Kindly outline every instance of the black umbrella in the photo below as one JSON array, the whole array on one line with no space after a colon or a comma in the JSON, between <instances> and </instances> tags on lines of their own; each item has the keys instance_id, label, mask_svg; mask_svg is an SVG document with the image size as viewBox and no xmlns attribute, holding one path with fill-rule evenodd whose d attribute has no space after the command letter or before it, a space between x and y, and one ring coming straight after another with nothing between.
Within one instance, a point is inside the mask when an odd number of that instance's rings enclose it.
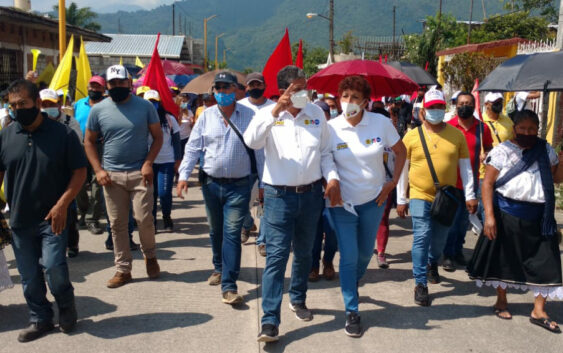
<instances>
[{"instance_id":1,"label":"black umbrella","mask_svg":"<svg viewBox=\"0 0 563 353\"><path fill-rule=\"evenodd\" d=\"M563 51L558 52L538 53L527 55L518 55L502 63L489 74L483 81L478 90L481 91L506 91L510 92L523 91L563 91L563 70L560 69L563 62Z\"/></svg>"},{"instance_id":2,"label":"black umbrella","mask_svg":"<svg viewBox=\"0 0 563 353\"><path fill-rule=\"evenodd\" d=\"M407 62L392 61L387 64L404 73L415 82L420 86L426 85L427 86L434 85L438 84L437 80L422 68L414 64Z\"/></svg>"}]
</instances>

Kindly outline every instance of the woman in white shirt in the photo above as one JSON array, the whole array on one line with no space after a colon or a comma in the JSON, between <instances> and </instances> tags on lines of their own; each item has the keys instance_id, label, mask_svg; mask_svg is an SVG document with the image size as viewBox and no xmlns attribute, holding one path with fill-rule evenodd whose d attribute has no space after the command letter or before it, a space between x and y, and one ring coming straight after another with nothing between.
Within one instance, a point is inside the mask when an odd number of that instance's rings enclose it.
<instances>
[{"instance_id":1,"label":"woman in white shirt","mask_svg":"<svg viewBox=\"0 0 563 353\"><path fill-rule=\"evenodd\" d=\"M154 180L154 198L153 215L156 229L157 198L160 198L160 202L163 219L164 230L170 232L173 230L173 223L171 217L173 180L176 172L181 161L180 134L180 128L174 116L165 111L160 101L160 97L158 91L154 90L149 90L144 95L144 99L151 101L154 105L160 118L160 122L163 133L163 144L153 164ZM152 143L152 139L149 135L149 147Z\"/></svg>"},{"instance_id":2,"label":"woman in white shirt","mask_svg":"<svg viewBox=\"0 0 563 353\"><path fill-rule=\"evenodd\" d=\"M546 141L538 138L539 119L533 111L524 110L515 114L514 121L514 138L504 142L493 149L486 158L486 171L482 189L482 195L485 212L484 236L480 236L468 268L469 276L477 281L478 286L484 285L495 287L497 291L497 299L493 308L496 315L502 319L511 319L506 296L507 287L534 291L535 297L534 307L530 316L530 321L552 332L562 332L555 321L550 320L545 310L546 297L563 299L562 273L556 222L554 215L555 203L554 184L563 181L563 169L560 158Z\"/></svg>"},{"instance_id":3,"label":"woman in white shirt","mask_svg":"<svg viewBox=\"0 0 563 353\"><path fill-rule=\"evenodd\" d=\"M395 187L400 176L406 157L406 150L394 126L388 118L364 110L371 95L370 84L361 76L351 76L343 79L339 86L339 95L343 113L328 123L331 135L330 146L340 179L341 196L344 203L343 207L330 208L330 215L334 225L340 252L340 281L346 312L345 333L353 337L360 337L363 333L358 312L358 282L364 274L372 256L378 228L388 195ZM386 181L383 159L385 147L391 148L396 157L392 180Z\"/></svg>"}]
</instances>

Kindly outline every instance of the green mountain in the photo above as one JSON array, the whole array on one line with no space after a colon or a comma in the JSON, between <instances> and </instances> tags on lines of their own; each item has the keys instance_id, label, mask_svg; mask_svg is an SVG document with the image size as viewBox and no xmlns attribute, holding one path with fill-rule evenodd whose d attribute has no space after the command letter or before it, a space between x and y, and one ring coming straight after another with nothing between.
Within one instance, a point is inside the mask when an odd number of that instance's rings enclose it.
<instances>
[{"instance_id":1,"label":"green mountain","mask_svg":"<svg viewBox=\"0 0 563 353\"><path fill-rule=\"evenodd\" d=\"M182 18L182 33L185 27L196 38L203 38L203 19L212 15L218 16L208 22L208 50L210 59L214 59L214 41L217 34L226 33L220 40L219 54L221 60L223 48L228 48L227 59L230 67L240 70L249 67L260 70L283 35L285 28L289 28L290 39L293 44L301 38L310 46L328 48L328 21L318 17L307 19L306 13L315 12L328 16L328 0L211 0L199 1L188 0L175 2L177 34L180 30L178 17ZM393 6L396 6L396 31L397 35L421 32L422 28L421 20L438 12L439 0L335 0L335 41L348 31L353 31L354 36L392 36ZM128 33L143 34L160 32L164 34L172 34L172 5L155 8L150 11L121 12L100 14L96 21L102 25L101 33ZM442 12L454 14L459 20L469 20L469 0L443 0ZM480 21L483 17L482 3L484 3L487 16L504 12L502 8L502 0L474 1L473 20Z\"/></svg>"}]
</instances>

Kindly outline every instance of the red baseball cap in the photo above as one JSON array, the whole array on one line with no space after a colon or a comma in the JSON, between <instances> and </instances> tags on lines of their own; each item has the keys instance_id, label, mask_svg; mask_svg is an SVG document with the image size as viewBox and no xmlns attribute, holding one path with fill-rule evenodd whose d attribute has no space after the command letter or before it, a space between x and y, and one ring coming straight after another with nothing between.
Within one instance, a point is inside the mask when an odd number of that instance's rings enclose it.
<instances>
[{"instance_id":1,"label":"red baseball cap","mask_svg":"<svg viewBox=\"0 0 563 353\"><path fill-rule=\"evenodd\" d=\"M443 92L442 92L438 90L430 90L425 93L424 97L424 101L423 105L425 109L433 105L437 104L441 104L446 105L446 103L445 98Z\"/></svg>"},{"instance_id":2,"label":"red baseball cap","mask_svg":"<svg viewBox=\"0 0 563 353\"><path fill-rule=\"evenodd\" d=\"M92 76L90 80L89 79L89 83L96 83L104 87L106 86L106 83L103 77L99 76Z\"/></svg>"}]
</instances>

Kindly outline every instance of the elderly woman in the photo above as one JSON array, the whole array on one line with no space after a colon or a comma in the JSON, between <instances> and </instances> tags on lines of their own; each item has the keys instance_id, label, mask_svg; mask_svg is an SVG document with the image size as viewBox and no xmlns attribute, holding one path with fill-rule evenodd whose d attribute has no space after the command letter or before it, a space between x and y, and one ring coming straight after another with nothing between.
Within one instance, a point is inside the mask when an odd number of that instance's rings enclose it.
<instances>
[{"instance_id":1,"label":"elderly woman","mask_svg":"<svg viewBox=\"0 0 563 353\"><path fill-rule=\"evenodd\" d=\"M345 333L349 336L360 337L363 333L358 312L358 283L364 274L372 256L377 232L389 193L394 189L399 179L406 157L406 149L391 121L387 118L365 110L371 94L369 83L363 78L358 76L351 76L344 79L339 86L339 95L343 113L328 123L331 134L331 148L339 175L343 207L330 208L330 216L333 222L340 252L340 283L346 311ZM387 181L383 158L385 148L391 148L396 157L392 180Z\"/></svg>"},{"instance_id":2,"label":"elderly woman","mask_svg":"<svg viewBox=\"0 0 563 353\"><path fill-rule=\"evenodd\" d=\"M553 332L561 333L557 323L551 320L545 310L546 297L563 299L561 262L554 211L555 203L554 184L563 181L563 169L560 158L546 141L538 138L539 119L533 111L526 110L516 113L514 120L513 138L500 144L491 151L486 159L486 171L482 191L485 214L484 236L479 239L473 256L468 267L469 276L477 281L477 286L488 285L497 289L497 300L493 308L497 316L502 319L511 319L506 296L507 287L533 291L535 295L534 307L530 316L530 322Z\"/></svg>"}]
</instances>

